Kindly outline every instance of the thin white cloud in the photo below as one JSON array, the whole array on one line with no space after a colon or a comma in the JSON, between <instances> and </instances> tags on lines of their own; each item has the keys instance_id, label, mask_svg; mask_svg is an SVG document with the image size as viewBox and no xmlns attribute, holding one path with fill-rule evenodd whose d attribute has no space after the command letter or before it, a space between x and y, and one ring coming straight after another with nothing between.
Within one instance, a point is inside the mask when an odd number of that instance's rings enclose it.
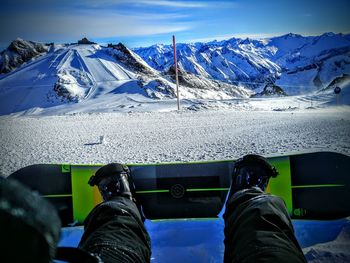
<instances>
[{"instance_id":1,"label":"thin white cloud","mask_svg":"<svg viewBox=\"0 0 350 263\"><path fill-rule=\"evenodd\" d=\"M6 27L0 27L0 36L4 42L11 41L18 37L41 41L73 41L82 36L86 36L92 38L106 38L136 36L149 36L163 34L170 34L183 31L188 31L196 27L199 22L194 19L189 19L193 16L191 12L178 12L175 8L195 8L202 8L221 7L233 4L236 2L224 1L194 1L146 0L78 0L71 2L68 0L60 0L64 3L70 3L61 7L57 7L58 0L51 0L57 4L52 6L52 2L47 3L47 0L35 0L36 5L43 2L43 7L29 12L25 9L20 9L15 12L2 12L0 19L0 24L6 24ZM142 8L146 6L151 7L159 7L163 12L154 12L153 8ZM26 0L12 0L16 2L26 2Z\"/></svg>"},{"instance_id":2,"label":"thin white cloud","mask_svg":"<svg viewBox=\"0 0 350 263\"><path fill-rule=\"evenodd\" d=\"M219 41L223 40L227 40L234 37L237 38L244 39L248 38L253 39L259 39L268 38L276 36L282 35L284 34L276 33L263 33L259 34L255 33L247 33L243 34L234 34L216 35L216 36L200 38L190 39L187 41L195 43L196 42L208 42L216 40Z\"/></svg>"},{"instance_id":3,"label":"thin white cloud","mask_svg":"<svg viewBox=\"0 0 350 263\"><path fill-rule=\"evenodd\" d=\"M95 8L104 8L109 6L128 5L133 6L131 5L138 6L147 6L175 8L235 8L240 7L238 3L234 1L213 1L215 0L209 1L184 1L162 0L83 0L85 1L80 0L76 0L74 3L77 5L94 7Z\"/></svg>"},{"instance_id":4,"label":"thin white cloud","mask_svg":"<svg viewBox=\"0 0 350 263\"><path fill-rule=\"evenodd\" d=\"M199 38L191 39L186 40L186 42L193 42L191 43L200 42L208 42L216 40L218 41L227 40L234 37L234 38L247 39L245 38L256 39L262 39L276 37L290 33L292 32L278 32L274 33L245 33L218 35L210 37ZM298 32L295 34L299 34L305 36L315 36L320 35L325 32Z\"/></svg>"},{"instance_id":5,"label":"thin white cloud","mask_svg":"<svg viewBox=\"0 0 350 263\"><path fill-rule=\"evenodd\" d=\"M165 14L159 13L138 13L133 15L129 14L127 16L131 18L133 17L136 19L140 19L141 16L142 18L142 20L165 20L170 21L178 19L183 19L191 17L189 14L181 14L163 13Z\"/></svg>"},{"instance_id":6,"label":"thin white cloud","mask_svg":"<svg viewBox=\"0 0 350 263\"><path fill-rule=\"evenodd\" d=\"M248 38L253 39L261 39L274 37L286 34L287 33L282 33L276 32L278 33L247 33L237 34L233 34L233 37L238 38L244 39Z\"/></svg>"},{"instance_id":7,"label":"thin white cloud","mask_svg":"<svg viewBox=\"0 0 350 263\"><path fill-rule=\"evenodd\" d=\"M95 7L103 7L107 5L114 6L123 4L132 5L136 5L143 6L141 5L158 6L164 7L183 8L201 8L209 6L208 5L208 4L203 2L197 1L182 1L160 0L84 0L86 1L82 2L79 0L76 2L79 4L83 4Z\"/></svg>"},{"instance_id":8,"label":"thin white cloud","mask_svg":"<svg viewBox=\"0 0 350 263\"><path fill-rule=\"evenodd\" d=\"M116 14L112 11L103 13L103 16L97 14L93 11L86 11L78 13L68 14L45 14L39 13L21 14L21 19L19 20L9 15L2 17L9 26L0 30L1 35L6 36L10 40L19 37L30 39L46 38L55 41L61 39L77 39L86 36L92 38L99 38L135 36L141 36L171 33L188 30L192 28L191 23L186 23L166 21L164 15L148 14L146 18L142 16L136 15L131 16L127 15Z\"/></svg>"},{"instance_id":9,"label":"thin white cloud","mask_svg":"<svg viewBox=\"0 0 350 263\"><path fill-rule=\"evenodd\" d=\"M260 39L276 37L282 36L290 33L297 34L305 37L310 36L317 36L321 35L325 33L324 31L312 31L294 32L289 32L285 31L287 32L266 33L264 33L258 34L260 33L252 34L234 34L233 36L237 38L241 38L243 39L247 38L256 39Z\"/></svg>"},{"instance_id":10,"label":"thin white cloud","mask_svg":"<svg viewBox=\"0 0 350 263\"><path fill-rule=\"evenodd\" d=\"M188 8L235 8L240 7L238 3L234 1L210 1L206 2L196 1L181 1L159 0L128 0L130 1L125 0L129 3L134 3L150 5L157 6L169 7Z\"/></svg>"},{"instance_id":11,"label":"thin white cloud","mask_svg":"<svg viewBox=\"0 0 350 263\"><path fill-rule=\"evenodd\" d=\"M178 1L160 0L138 0L136 1L131 1L137 3L150 5L157 6L173 7L190 8L200 8L209 6L205 3L201 2Z\"/></svg>"},{"instance_id":12,"label":"thin white cloud","mask_svg":"<svg viewBox=\"0 0 350 263\"><path fill-rule=\"evenodd\" d=\"M197 38L186 40L189 42L195 43L196 42L208 42L216 40L219 41L229 39L233 37L232 33L227 35L220 35L209 37Z\"/></svg>"}]
</instances>

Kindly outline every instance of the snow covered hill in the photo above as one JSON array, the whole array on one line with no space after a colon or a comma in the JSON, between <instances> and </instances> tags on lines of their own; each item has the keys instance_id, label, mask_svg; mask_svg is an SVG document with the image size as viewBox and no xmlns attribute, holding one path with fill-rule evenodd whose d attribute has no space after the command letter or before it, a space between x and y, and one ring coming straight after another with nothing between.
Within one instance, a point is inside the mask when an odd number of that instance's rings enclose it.
<instances>
[{"instance_id":1,"label":"snow covered hill","mask_svg":"<svg viewBox=\"0 0 350 263\"><path fill-rule=\"evenodd\" d=\"M50 45L43 44L30 41L25 41L21 39L17 39L10 44L8 48L0 53L0 73L7 73L13 70L22 64L28 61L45 53L49 50Z\"/></svg>"},{"instance_id":2,"label":"snow covered hill","mask_svg":"<svg viewBox=\"0 0 350 263\"><path fill-rule=\"evenodd\" d=\"M144 72L146 77L157 79L157 73L146 64L136 60L134 64L128 63L123 63L122 59L117 60L120 46L116 48L103 48L98 45L58 45L52 47L49 52L20 66L15 70L0 77L0 88L2 105L0 107L0 112L3 114L15 112L28 109L35 107L40 107L44 108L73 102L77 102L100 97L109 94L117 94L123 91L123 87L128 86L132 86L135 92L146 95L152 91L153 97L164 95L166 96L165 92L161 92L157 93L154 86L149 84L150 78L145 78L141 80L137 78ZM139 67L137 73L133 70L137 65ZM134 52L128 54L131 58ZM133 92L132 88L127 91ZM169 82L168 86L171 87Z\"/></svg>"},{"instance_id":3,"label":"snow covered hill","mask_svg":"<svg viewBox=\"0 0 350 263\"><path fill-rule=\"evenodd\" d=\"M167 111L176 109L175 73L173 67L172 46L156 45L146 48L129 49L121 43L104 47L94 43L62 45L43 44L17 39L4 51L0 54L0 115L15 114L61 114L83 112L92 112ZM178 44L177 47L180 70L179 75L181 105L190 110L198 110L208 108L220 108L280 110L334 105L336 100L333 89L338 84L342 89L342 104L348 103L348 83L347 79L350 74L350 35L328 33L317 37L305 37L293 34L267 39L258 40L234 38L218 42L187 44ZM284 99L279 95L288 96Z\"/></svg>"},{"instance_id":4,"label":"snow covered hill","mask_svg":"<svg viewBox=\"0 0 350 263\"><path fill-rule=\"evenodd\" d=\"M244 40L235 38L219 42L215 41L207 43L181 44L177 45L180 67L186 71L209 78L225 81L229 83L241 83L246 86L261 89L265 87L266 82L273 82L284 89L288 95L299 95L314 91L326 86L335 78L350 73L350 35L327 33L320 36L310 37L304 37L300 35L292 34L266 39L257 40L249 39ZM165 71L172 65L172 47L168 45L156 45L146 48L138 48L134 51L141 56L149 65L158 70Z\"/></svg>"},{"instance_id":5,"label":"snow covered hill","mask_svg":"<svg viewBox=\"0 0 350 263\"><path fill-rule=\"evenodd\" d=\"M171 76L166 76L150 66L131 50L120 43L106 47L95 44L76 45L52 45L43 52L39 54L32 52L34 54L31 58L19 60L16 55L9 55L13 44L2 53L1 61L4 68L10 68L6 65L13 65L12 71L0 75L0 114L7 114L26 111L28 114L51 108L71 107L76 108L78 103L84 109L90 111L110 111L142 105L139 101L155 102L154 99L175 98L175 79ZM251 93L248 89L234 85L223 83L218 80L212 80L186 74L188 81L181 86L180 96L185 99L220 99L247 98ZM41 45L21 40L16 40L31 50L34 45Z\"/></svg>"},{"instance_id":6,"label":"snow covered hill","mask_svg":"<svg viewBox=\"0 0 350 263\"><path fill-rule=\"evenodd\" d=\"M180 68L188 72L208 78L225 81L231 83L258 81L262 82L267 74L274 76L280 71L280 67L254 50L242 49L246 45L239 39L233 38L229 40L221 42L200 43L190 44L177 44L177 50ZM160 45L155 45L148 48L141 48L135 49L135 52L141 56L149 65L161 71L166 70L173 64L172 46Z\"/></svg>"}]
</instances>

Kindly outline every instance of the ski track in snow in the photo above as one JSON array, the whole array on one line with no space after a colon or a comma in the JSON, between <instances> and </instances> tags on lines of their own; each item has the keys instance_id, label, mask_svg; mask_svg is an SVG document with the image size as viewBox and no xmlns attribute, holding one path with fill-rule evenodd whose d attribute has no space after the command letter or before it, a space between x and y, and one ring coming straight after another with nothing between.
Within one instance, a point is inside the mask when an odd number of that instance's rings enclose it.
<instances>
[{"instance_id":1,"label":"ski track in snow","mask_svg":"<svg viewBox=\"0 0 350 263\"><path fill-rule=\"evenodd\" d=\"M116 162L129 163L143 163L234 159L249 153L256 153L266 155L276 155L285 153L307 151L334 151L350 155L350 107L345 107L282 112L258 111L207 110L195 112L189 111L174 112L130 113L101 113L38 117L14 117L6 116L0 117L0 137L2 146L0 150L1 161L0 166L0 174L6 176L20 168L33 164L42 163L72 163L83 164ZM99 145L99 138L101 134L105 136L107 143Z\"/></svg>"}]
</instances>

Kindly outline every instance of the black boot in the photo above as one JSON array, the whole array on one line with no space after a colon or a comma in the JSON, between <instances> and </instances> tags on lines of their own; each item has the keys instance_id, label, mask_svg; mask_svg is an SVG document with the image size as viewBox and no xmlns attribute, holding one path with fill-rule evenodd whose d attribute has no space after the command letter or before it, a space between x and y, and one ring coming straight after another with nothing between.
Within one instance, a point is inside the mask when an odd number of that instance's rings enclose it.
<instances>
[{"instance_id":1,"label":"black boot","mask_svg":"<svg viewBox=\"0 0 350 263\"><path fill-rule=\"evenodd\" d=\"M262 156L250 154L243 157L237 160L234 164L234 169L232 177L232 182L229 196L236 192L240 190L249 188L254 187L258 187L264 192L266 188L271 177L276 177L278 174L276 168L269 164L267 160Z\"/></svg>"},{"instance_id":2,"label":"black boot","mask_svg":"<svg viewBox=\"0 0 350 263\"><path fill-rule=\"evenodd\" d=\"M134 187L131 179L130 172L127 166L117 163L110 163L98 169L96 173L90 179L88 183L92 186L97 185L102 196L105 202L106 201L110 200L114 197L121 196L126 197L134 201L133 197Z\"/></svg>"}]
</instances>

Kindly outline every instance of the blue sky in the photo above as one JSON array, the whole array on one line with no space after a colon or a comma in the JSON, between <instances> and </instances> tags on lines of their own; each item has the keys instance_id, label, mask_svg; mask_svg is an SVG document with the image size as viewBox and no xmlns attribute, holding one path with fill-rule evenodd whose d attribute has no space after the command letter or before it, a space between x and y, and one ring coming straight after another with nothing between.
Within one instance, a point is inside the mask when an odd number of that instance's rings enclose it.
<instances>
[{"instance_id":1,"label":"blue sky","mask_svg":"<svg viewBox=\"0 0 350 263\"><path fill-rule=\"evenodd\" d=\"M122 42L130 47L147 46L157 43L169 44L174 33L177 37L178 42L190 42L226 39L233 36L240 37L267 37L280 35L291 32L306 35L318 35L325 32L350 33L350 20L348 16L350 8L350 0L239 0L225 1L221 0L191 1L153 0L84 0L2 0L0 12L0 47L3 48L8 45L10 41L18 37L25 39L44 42L54 42L58 43L73 42L85 36L99 43Z\"/></svg>"}]
</instances>

